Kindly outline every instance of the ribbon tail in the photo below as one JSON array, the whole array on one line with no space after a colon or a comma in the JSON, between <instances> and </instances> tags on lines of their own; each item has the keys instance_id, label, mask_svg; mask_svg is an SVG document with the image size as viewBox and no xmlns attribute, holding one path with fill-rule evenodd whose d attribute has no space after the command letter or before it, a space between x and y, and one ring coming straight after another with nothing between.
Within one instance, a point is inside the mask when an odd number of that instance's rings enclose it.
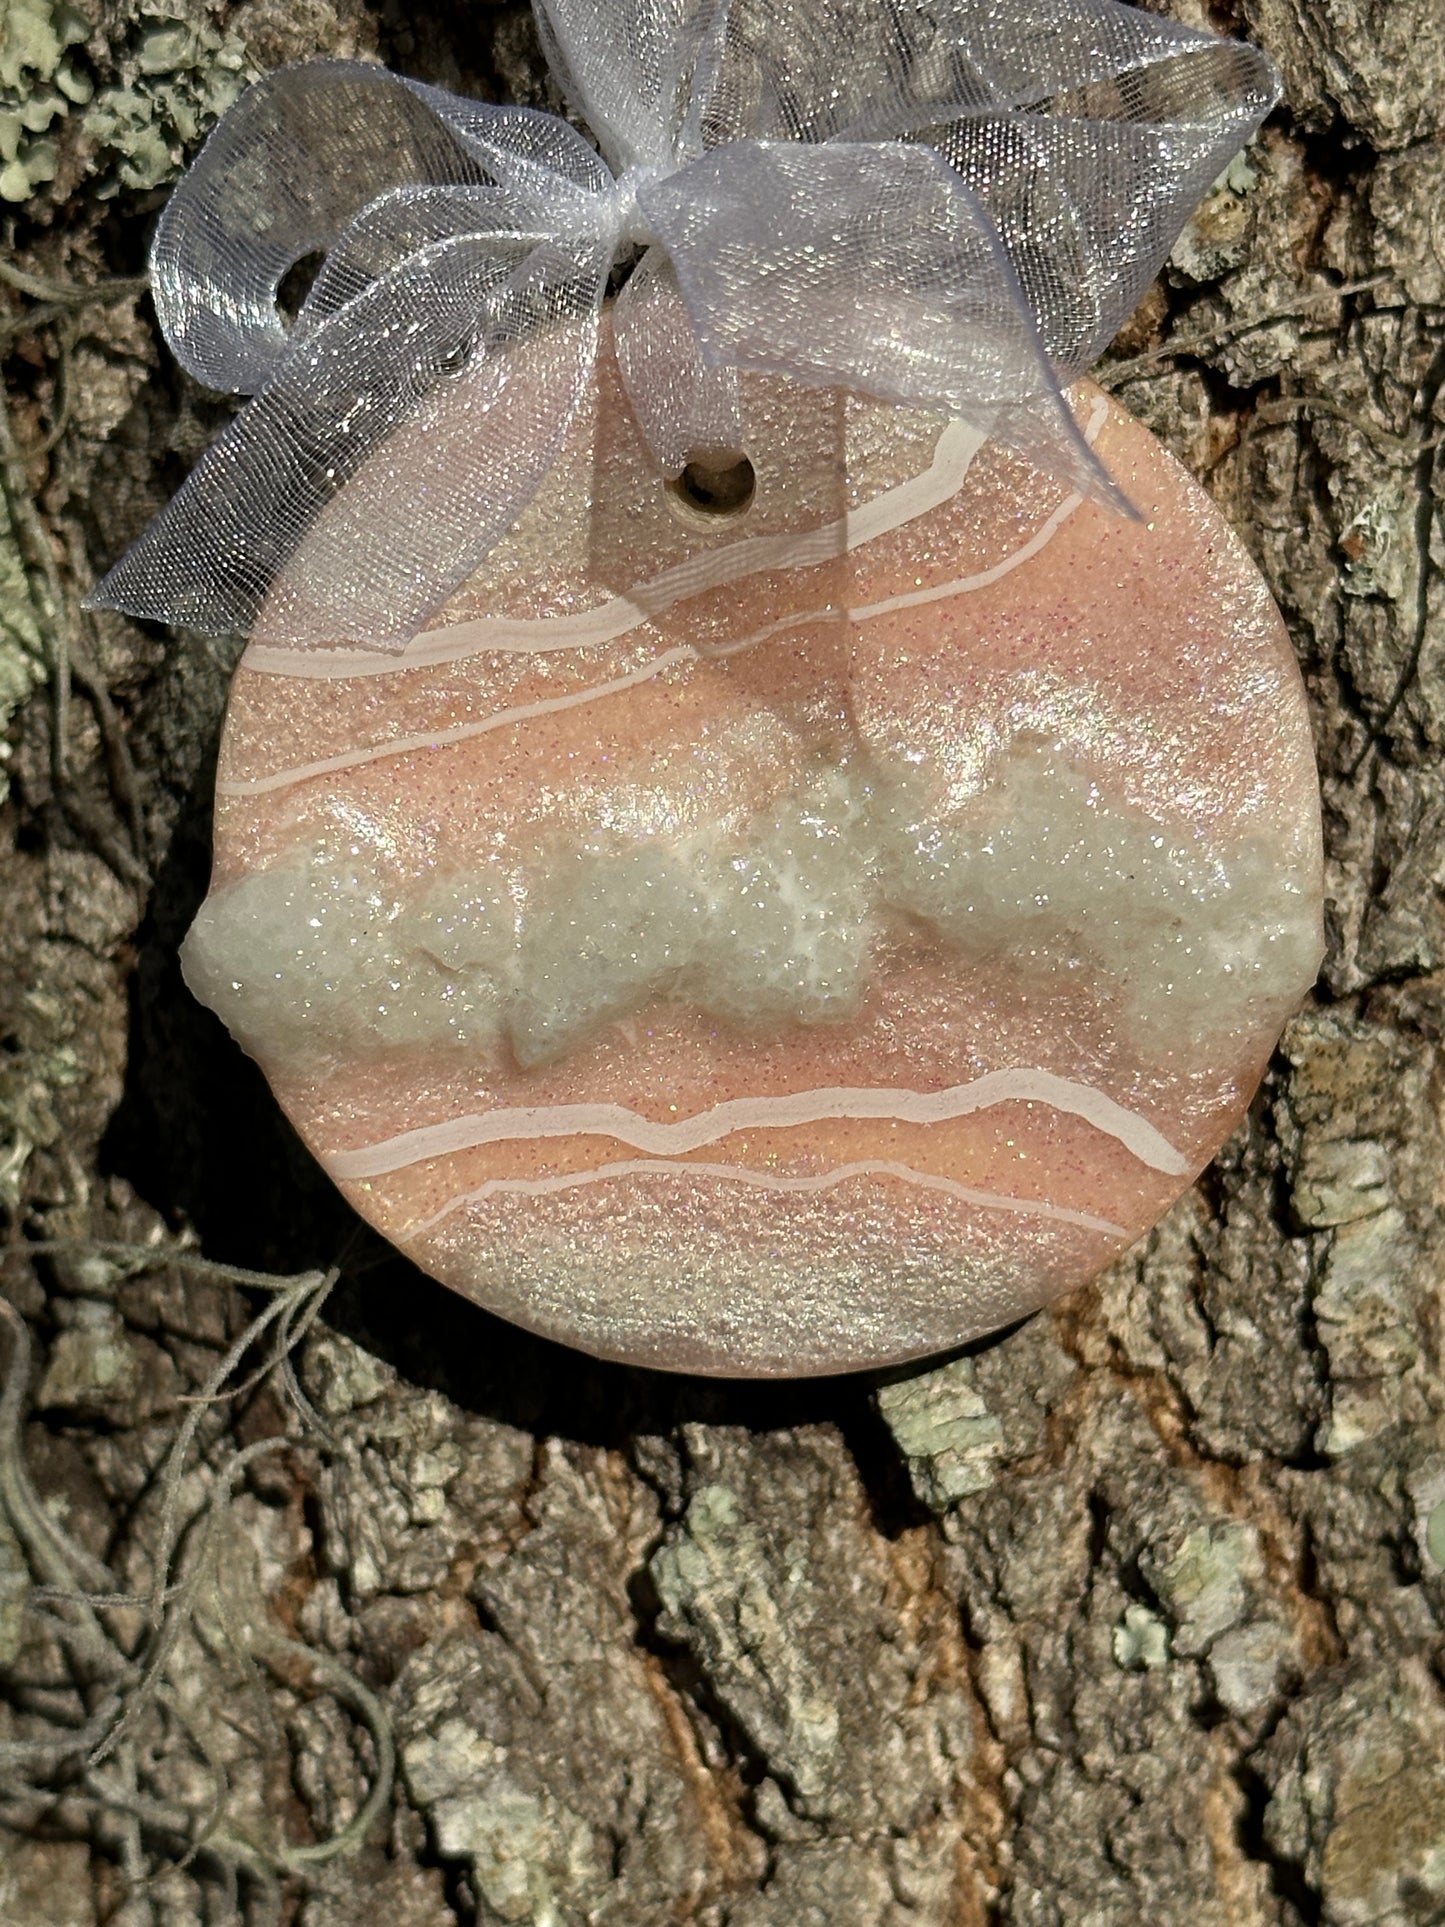
<instances>
[{"instance_id":1,"label":"ribbon tail","mask_svg":"<svg viewBox=\"0 0 1445 1927\"><path fill-rule=\"evenodd\" d=\"M649 249L617 298L613 315L615 351L620 374L633 411L663 473L675 477L697 453L740 449L743 433L738 373L734 367L708 365L671 263L660 247Z\"/></svg>"},{"instance_id":2,"label":"ribbon tail","mask_svg":"<svg viewBox=\"0 0 1445 1927\"><path fill-rule=\"evenodd\" d=\"M748 0L747 32L732 41L719 104L747 102L746 125L724 115L726 132L760 141L789 140L853 147L890 143L925 144L941 154L982 204L1012 263L1049 360L1065 382L1092 365L1143 296L1193 209L1280 98L1279 75L1260 49L1189 28L1159 12L1106 0L953 0L941 7L864 6L849 20L847 61L839 59L836 19L827 7L802 9L789 0Z\"/></svg>"},{"instance_id":3,"label":"ribbon tail","mask_svg":"<svg viewBox=\"0 0 1445 1927\"><path fill-rule=\"evenodd\" d=\"M696 45L695 18L712 0L650 0L642 6L617 6L605 0L533 0L533 13L546 61L573 109L583 117L617 175L635 163L663 163L669 159L686 106L687 50Z\"/></svg>"},{"instance_id":4,"label":"ribbon tail","mask_svg":"<svg viewBox=\"0 0 1445 1927\"><path fill-rule=\"evenodd\" d=\"M1006 245L1051 360L1068 380L1093 365L1146 294L1192 212L1241 146L1249 126L1195 128L1132 120L1066 119L1019 113L975 117L928 134L928 142L975 191Z\"/></svg>"},{"instance_id":5,"label":"ribbon tail","mask_svg":"<svg viewBox=\"0 0 1445 1927\"><path fill-rule=\"evenodd\" d=\"M801 7L796 0L747 0L745 29L730 40L721 106L735 106L719 137L858 143L914 138L968 116L1012 111L1114 120L1155 118L1179 131L1206 129L1240 147L1279 98L1278 74L1259 49L1185 26L1166 15L1117 0L954 0L915 6L868 4L849 9L843 37L837 12L830 6Z\"/></svg>"},{"instance_id":6,"label":"ribbon tail","mask_svg":"<svg viewBox=\"0 0 1445 1927\"><path fill-rule=\"evenodd\" d=\"M932 146L979 197L1010 255L1051 361L1066 381L1092 365L1142 299L1196 205L1279 100L1279 75L1260 49L1186 27L1163 15L1106 0L954 0L942 29L925 28L920 13L902 31L906 57L890 43L891 78L862 88L856 69L849 81L858 120L832 135L839 142L909 141Z\"/></svg>"},{"instance_id":7,"label":"ribbon tail","mask_svg":"<svg viewBox=\"0 0 1445 1927\"><path fill-rule=\"evenodd\" d=\"M90 602L213 633L242 631L296 646L348 642L398 651L516 521L555 462L592 376L609 254L599 242L537 246L518 267L498 255L495 238L470 234L430 246L378 280L294 344L273 378L208 451L172 502L99 585Z\"/></svg>"},{"instance_id":8,"label":"ribbon tail","mask_svg":"<svg viewBox=\"0 0 1445 1927\"><path fill-rule=\"evenodd\" d=\"M706 361L790 377L811 386L844 386L909 407L938 410L1008 443L1068 484L1128 515L1133 510L1080 431L1007 248L978 196L928 147L881 145L739 143L714 150L673 177L647 186L638 202L670 255Z\"/></svg>"}]
</instances>

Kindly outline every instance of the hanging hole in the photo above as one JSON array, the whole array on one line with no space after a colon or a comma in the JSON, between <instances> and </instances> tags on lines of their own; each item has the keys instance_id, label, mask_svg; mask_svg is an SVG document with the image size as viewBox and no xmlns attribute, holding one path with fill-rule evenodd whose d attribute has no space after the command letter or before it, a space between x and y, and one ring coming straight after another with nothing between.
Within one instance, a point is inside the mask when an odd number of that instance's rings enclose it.
<instances>
[{"instance_id":1,"label":"hanging hole","mask_svg":"<svg viewBox=\"0 0 1445 1927\"><path fill-rule=\"evenodd\" d=\"M298 258L286 271L277 286L276 303L284 327L289 331L294 325L301 309L326 259L325 250L312 250Z\"/></svg>"},{"instance_id":2,"label":"hanging hole","mask_svg":"<svg viewBox=\"0 0 1445 1927\"><path fill-rule=\"evenodd\" d=\"M741 450L702 450L693 455L676 478L669 480L667 486L674 505L690 518L702 518L712 521L739 517L751 506L756 492L756 474L750 459Z\"/></svg>"}]
</instances>

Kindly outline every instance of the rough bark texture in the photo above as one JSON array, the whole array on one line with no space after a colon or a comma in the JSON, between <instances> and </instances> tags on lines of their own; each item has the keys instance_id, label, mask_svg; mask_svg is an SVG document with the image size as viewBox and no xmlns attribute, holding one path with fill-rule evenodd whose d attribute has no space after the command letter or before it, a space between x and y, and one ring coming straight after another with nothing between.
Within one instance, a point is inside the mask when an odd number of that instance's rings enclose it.
<instances>
[{"instance_id":1,"label":"rough bark texture","mask_svg":"<svg viewBox=\"0 0 1445 1927\"><path fill-rule=\"evenodd\" d=\"M1316 708L1329 844L1330 950L1319 997L1292 1025L1248 1124L1193 1196L1096 1289L961 1357L893 1380L741 1388L627 1372L545 1347L453 1300L361 1234L289 1135L257 1075L179 985L174 948L205 886L210 773L226 682L225 652L77 613L77 590L139 530L225 414L168 363L136 285L150 220L182 158L247 73L311 51L361 51L448 86L547 100L522 8L357 0L11 0L0 26L0 190L8 204L0 315L8 414L0 456L0 707L9 714L0 846L0 1186L14 1244L59 1239L62 1251L7 1259L3 1287L34 1330L35 1364L0 1409L0 1661L9 1684L0 1718L0 1915L9 1927L184 1927L214 1921L642 1927L1401 1927L1445 1920L1445 1391L1440 1330L1445 834L1445 16L1435 0L1176 0L1178 14L1257 35L1285 71L1290 104L1204 206L1104 377L1209 485L1259 557L1293 629ZM296 1355L309 1413L273 1373L224 1405L184 1406L266 1298L171 1254L186 1242L211 1259L291 1274L339 1265L342 1281ZM189 1532L165 1646L136 1606L77 1607L56 1586L145 1591L167 1526L213 1507ZM86 1767L65 1729L106 1726L108 1681L139 1709L106 1758ZM399 1772L374 1821L348 1829L392 1746ZM161 1462L187 1413L196 1436L169 1503ZM265 1442L223 1505L226 1460ZM15 1474L17 1437L53 1541Z\"/></svg>"}]
</instances>

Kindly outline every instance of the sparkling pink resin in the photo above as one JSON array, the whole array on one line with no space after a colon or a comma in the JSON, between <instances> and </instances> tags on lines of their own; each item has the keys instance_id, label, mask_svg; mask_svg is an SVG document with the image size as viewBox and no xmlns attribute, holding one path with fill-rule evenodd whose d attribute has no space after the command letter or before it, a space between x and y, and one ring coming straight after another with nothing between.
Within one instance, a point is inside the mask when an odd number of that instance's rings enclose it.
<instances>
[{"instance_id":1,"label":"sparkling pink resin","mask_svg":"<svg viewBox=\"0 0 1445 1927\"><path fill-rule=\"evenodd\" d=\"M1084 1282L1151 1225L1214 1155L1245 1109L1284 1020L1314 977L1321 943L1319 806L1302 686L1284 631L1255 568L1203 493L1140 426L1091 388L1076 391L1080 421L1144 518L1133 524L1078 499L964 429L860 399L753 380L745 395L757 496L739 517L701 515L655 472L603 356L600 391L543 493L507 542L401 659L253 641L234 683L221 757L212 891L186 947L187 978L257 1057L305 1140L362 1214L436 1277L513 1320L605 1356L717 1374L823 1373L921 1355L983 1333ZM345 526L320 527L292 571L345 566ZM384 451L391 471L428 459L421 435Z\"/></svg>"}]
</instances>

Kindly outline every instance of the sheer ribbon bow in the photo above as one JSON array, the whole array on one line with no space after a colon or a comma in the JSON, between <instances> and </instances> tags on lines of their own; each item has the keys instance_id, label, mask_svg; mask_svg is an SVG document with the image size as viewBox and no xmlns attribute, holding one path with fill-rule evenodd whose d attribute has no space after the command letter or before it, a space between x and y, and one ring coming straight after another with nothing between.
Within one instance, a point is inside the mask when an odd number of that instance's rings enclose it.
<instances>
[{"instance_id":1,"label":"sheer ribbon bow","mask_svg":"<svg viewBox=\"0 0 1445 1927\"><path fill-rule=\"evenodd\" d=\"M1110 0L534 0L548 61L602 153L557 116L460 98L362 63L321 61L282 68L249 89L214 130L161 216L150 259L154 299L165 336L184 368L209 387L252 396L166 508L96 590L93 602L196 628L400 648L519 518L557 457L592 377L602 305L615 264L642 252L615 305L615 351L631 404L664 472L675 474L694 450L744 444L738 371L775 373L960 417L1105 500L1121 498L1078 435L1062 386L1092 363L1146 290L1191 209L1277 100L1276 74L1263 54ZM277 309L281 281L300 260L324 251L325 259L291 328ZM445 422L432 463L386 463L387 438ZM306 543L324 510L332 539Z\"/></svg>"}]
</instances>

